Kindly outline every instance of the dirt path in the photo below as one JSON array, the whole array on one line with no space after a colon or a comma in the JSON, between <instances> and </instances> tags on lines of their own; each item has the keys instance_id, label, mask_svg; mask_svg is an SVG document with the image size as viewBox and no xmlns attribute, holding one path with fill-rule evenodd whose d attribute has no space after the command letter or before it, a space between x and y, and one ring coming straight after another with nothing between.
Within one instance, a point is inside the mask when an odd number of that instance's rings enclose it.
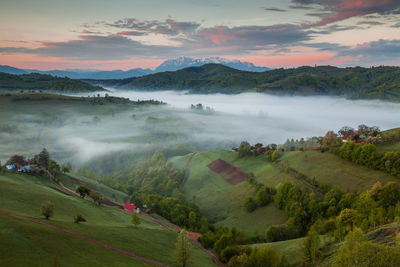
<instances>
[{"instance_id":1,"label":"dirt path","mask_svg":"<svg viewBox=\"0 0 400 267\"><path fill-rule=\"evenodd\" d=\"M185 184L190 174L190 165L193 158L196 154L196 152L193 152L190 157L187 163L185 170L184 178L179 187L179 191L183 191L184 184Z\"/></svg>"},{"instance_id":2,"label":"dirt path","mask_svg":"<svg viewBox=\"0 0 400 267\"><path fill-rule=\"evenodd\" d=\"M144 262L159 266L169 267L170 266L156 261L139 256L127 251L114 247L98 241L82 235L63 228L48 224L41 221L9 213L1 211L0 210L0 214L18 219L42 225L48 228L51 228L58 231L63 232L70 235L90 242L97 245L101 246L110 250L113 250L120 253Z\"/></svg>"},{"instance_id":3,"label":"dirt path","mask_svg":"<svg viewBox=\"0 0 400 267\"><path fill-rule=\"evenodd\" d=\"M67 187L60 181L57 183L64 189L79 197L80 197L80 194L74 191Z\"/></svg>"}]
</instances>

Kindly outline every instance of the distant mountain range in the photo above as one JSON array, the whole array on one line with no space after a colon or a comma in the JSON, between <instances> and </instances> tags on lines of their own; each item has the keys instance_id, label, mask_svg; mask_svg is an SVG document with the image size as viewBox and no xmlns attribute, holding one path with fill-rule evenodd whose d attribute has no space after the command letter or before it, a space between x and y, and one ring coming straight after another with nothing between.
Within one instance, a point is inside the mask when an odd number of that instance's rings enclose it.
<instances>
[{"instance_id":1,"label":"distant mountain range","mask_svg":"<svg viewBox=\"0 0 400 267\"><path fill-rule=\"evenodd\" d=\"M88 79L99 80L122 79L144 76L150 74L168 71L174 71L193 66L199 66L210 63L221 64L236 69L245 71L260 72L270 70L270 68L256 66L252 63L235 60L232 61L217 57L203 58L199 59L187 57L180 57L178 58L165 61L152 71L151 69L135 68L127 71L119 70L104 71L89 69L77 69L55 70L42 71L33 69L21 69L5 65L0 65L0 72L18 75L33 73L46 74L59 77L67 77L73 79Z\"/></svg>"}]
</instances>

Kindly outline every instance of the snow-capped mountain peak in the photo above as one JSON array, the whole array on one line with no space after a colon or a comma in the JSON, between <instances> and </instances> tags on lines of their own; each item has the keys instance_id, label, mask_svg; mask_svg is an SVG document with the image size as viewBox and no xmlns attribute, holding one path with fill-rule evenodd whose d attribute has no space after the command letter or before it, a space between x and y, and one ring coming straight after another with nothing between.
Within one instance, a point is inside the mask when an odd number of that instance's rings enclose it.
<instances>
[{"instance_id":1,"label":"snow-capped mountain peak","mask_svg":"<svg viewBox=\"0 0 400 267\"><path fill-rule=\"evenodd\" d=\"M229 67L241 70L261 72L271 69L266 67L260 67L256 66L252 63L248 62L242 62L238 60L228 60L224 58L218 57L212 57L194 58L182 56L175 59L170 59L165 61L158 66L154 71L155 72L169 71L173 71L193 66L200 66L206 64L212 63L225 65Z\"/></svg>"}]
</instances>

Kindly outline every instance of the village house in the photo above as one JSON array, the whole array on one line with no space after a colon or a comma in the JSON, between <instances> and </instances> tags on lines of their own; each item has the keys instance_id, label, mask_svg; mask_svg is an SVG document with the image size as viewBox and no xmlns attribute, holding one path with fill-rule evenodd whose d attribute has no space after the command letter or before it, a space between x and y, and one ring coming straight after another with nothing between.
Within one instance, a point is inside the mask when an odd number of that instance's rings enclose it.
<instances>
[{"instance_id":1,"label":"village house","mask_svg":"<svg viewBox=\"0 0 400 267\"><path fill-rule=\"evenodd\" d=\"M127 201L124 206L124 210L127 211L132 212L134 211L139 214L140 213L140 209L133 204L128 201Z\"/></svg>"}]
</instances>

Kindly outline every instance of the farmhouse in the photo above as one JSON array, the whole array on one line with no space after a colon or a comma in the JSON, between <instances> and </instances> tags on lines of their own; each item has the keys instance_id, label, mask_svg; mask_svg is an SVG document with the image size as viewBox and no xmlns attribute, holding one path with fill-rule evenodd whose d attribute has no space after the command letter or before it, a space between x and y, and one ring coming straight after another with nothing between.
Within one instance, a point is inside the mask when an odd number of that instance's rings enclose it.
<instances>
[{"instance_id":1,"label":"farmhouse","mask_svg":"<svg viewBox=\"0 0 400 267\"><path fill-rule=\"evenodd\" d=\"M22 172L27 173L31 171L31 167L30 165L26 165L21 167L18 169L18 172Z\"/></svg>"},{"instance_id":2,"label":"farmhouse","mask_svg":"<svg viewBox=\"0 0 400 267\"><path fill-rule=\"evenodd\" d=\"M9 170L13 170L17 167L13 164L8 164L10 165L6 165L6 169Z\"/></svg>"},{"instance_id":3,"label":"farmhouse","mask_svg":"<svg viewBox=\"0 0 400 267\"><path fill-rule=\"evenodd\" d=\"M124 210L131 212L133 212L136 208L136 206L128 201L127 201L125 205L124 206Z\"/></svg>"}]
</instances>

